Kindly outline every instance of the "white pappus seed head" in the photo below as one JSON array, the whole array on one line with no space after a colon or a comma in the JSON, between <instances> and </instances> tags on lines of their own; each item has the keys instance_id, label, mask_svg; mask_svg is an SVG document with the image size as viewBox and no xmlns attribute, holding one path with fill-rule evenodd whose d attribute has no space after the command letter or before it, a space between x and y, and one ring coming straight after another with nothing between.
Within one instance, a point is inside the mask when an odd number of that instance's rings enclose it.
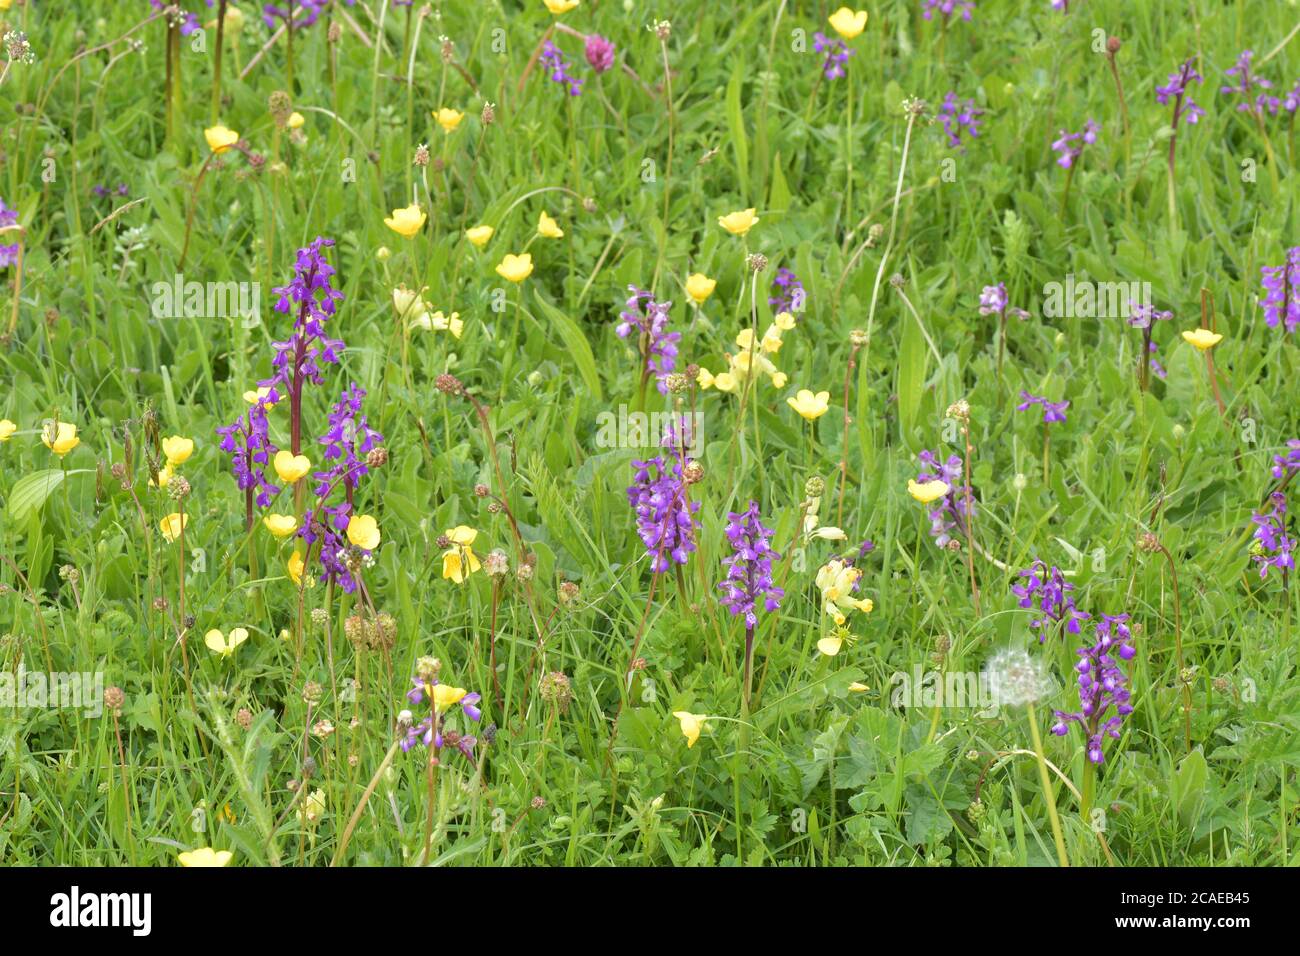
<instances>
[{"instance_id":1,"label":"white pappus seed head","mask_svg":"<svg viewBox=\"0 0 1300 956\"><path fill-rule=\"evenodd\" d=\"M1006 648L995 653L987 663L985 673L988 689L993 703L1002 706L1021 706L1037 702L1047 694L1051 687L1051 679L1044 664L1025 650L1018 648Z\"/></svg>"}]
</instances>

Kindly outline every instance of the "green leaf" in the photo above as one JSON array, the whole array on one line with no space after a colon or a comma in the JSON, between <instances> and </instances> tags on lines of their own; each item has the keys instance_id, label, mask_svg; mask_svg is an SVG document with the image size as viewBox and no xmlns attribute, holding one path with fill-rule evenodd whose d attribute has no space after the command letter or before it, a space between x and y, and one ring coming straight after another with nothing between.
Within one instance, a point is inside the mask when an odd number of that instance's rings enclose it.
<instances>
[{"instance_id":1,"label":"green leaf","mask_svg":"<svg viewBox=\"0 0 1300 956\"><path fill-rule=\"evenodd\" d=\"M726 96L726 117L735 153L737 173L741 194L748 202L748 171L749 167L748 148L748 140L742 113L741 94L746 66L742 59L738 59L727 87Z\"/></svg>"},{"instance_id":2,"label":"green leaf","mask_svg":"<svg viewBox=\"0 0 1300 956\"><path fill-rule=\"evenodd\" d=\"M558 332L569 354L573 359L584 382L596 400L603 400L603 394L593 352L589 342L576 322L555 306L538 296L536 300L542 312Z\"/></svg>"},{"instance_id":3,"label":"green leaf","mask_svg":"<svg viewBox=\"0 0 1300 956\"><path fill-rule=\"evenodd\" d=\"M913 320L904 320L899 352L897 388L899 407L899 418L902 441L914 452L920 448L917 430L919 409L924 395L926 377L928 369L928 354L919 324Z\"/></svg>"},{"instance_id":4,"label":"green leaf","mask_svg":"<svg viewBox=\"0 0 1300 956\"><path fill-rule=\"evenodd\" d=\"M67 473L58 469L46 469L27 475L16 482L10 493L7 504L8 516L15 523L23 522L43 505L47 498L63 481Z\"/></svg>"}]
</instances>

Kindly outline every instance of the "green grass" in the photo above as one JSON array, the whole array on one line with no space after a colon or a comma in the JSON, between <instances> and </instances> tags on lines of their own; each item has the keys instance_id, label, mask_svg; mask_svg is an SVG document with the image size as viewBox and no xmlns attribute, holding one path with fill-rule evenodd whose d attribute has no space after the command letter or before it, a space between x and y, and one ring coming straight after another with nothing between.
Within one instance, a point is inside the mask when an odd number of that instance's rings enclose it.
<instances>
[{"instance_id":1,"label":"green grass","mask_svg":"<svg viewBox=\"0 0 1300 956\"><path fill-rule=\"evenodd\" d=\"M1251 515L1271 487L1271 460L1297 433L1295 339L1264 324L1259 271L1297 243L1293 113L1264 119L1273 162L1257 124L1217 88L1244 47L1280 96L1300 77L1299 7L1273 0L1075 0L1066 16L1041 3L986 3L942 33L911 0L874 0L844 80L822 80L811 34L828 30L826 3L584 3L557 22L614 41L619 65L595 77L574 34L553 34L585 89L570 98L530 60L552 21L542 3L446 1L439 20L388 8L378 52L345 22L331 45L325 20L294 35L292 81L283 40L252 63L268 37L253 4L224 58L220 116L264 162L230 151L205 171L216 32L181 40L176 130L166 135L165 28L144 3L14 6L0 18L27 33L38 60L13 64L1 86L0 198L19 211L23 257L0 296L0 416L19 428L0 448L0 669L98 672L126 698L119 719L62 708L5 708L0 724L0 860L11 864L174 865L179 849L232 849L236 865L791 865L1056 865L1057 855L1025 708L895 706L895 674L977 674L998 649L1024 645L1055 677L1035 711L1072 865L1290 865L1297 797L1296 593L1279 571L1261 580L1249 554ZM383 542L362 574L369 602L322 584L299 591L285 574L292 543L244 530L244 501L213 429L235 420L291 324L270 290L290 280L296 248L327 236L343 300L328 329L348 350L304 396L304 449L317 464L328 407L355 381L389 459L359 486L357 510L377 518ZM614 333L629 284L671 301L680 359L719 374L741 328L770 326L769 284L781 266L799 275L807 304L773 360L789 381L740 397L693 388L680 400L703 415L697 546L681 574L653 575L624 493L644 449L603 446L603 412L669 410L674 399L643 388L636 342ZM1081 731L1048 735L1052 708L1075 710L1076 636L1055 633L1040 645L1009 589L1035 557L1068 572L1080 609L1133 616L1136 656L1124 664L1135 707L1089 785ZM752 707L742 708L744 626L718 602L727 515L754 500L774 532L781 610L759 616ZM439 657L444 682L484 693L476 761L447 750L430 776L424 748L390 754L416 660ZM908 488L919 450L967 454L947 408L968 401L977 552L938 549ZM1150 282L1165 377L1143 392L1135 374L1141 338L1122 318L1045 318L1046 286L1076 280ZM156 317L153 285L186 280L261 283L261 320ZM817 653L831 626L814 579L821 564L869 539L860 590L875 610L849 615L850 640L834 658ZM184 555L158 531L175 502L148 482L157 436L193 437ZM1153 92L1187 56L1200 57L1202 121L1178 128L1175 222L1166 195L1169 109ZM461 524L477 529L476 554L504 549L512 569L498 589L483 571L461 586L443 578L439 535ZM400 283L464 321L464 334L403 329L391 298ZM931 115L949 90L985 109L979 137L954 150ZM1202 356L1178 335L1201 324L1203 299L1214 301L1221 414ZM1101 126L1067 185L1049 144L1092 118ZM807 478L826 480L819 518L848 540L798 540ZM1021 389L1071 403L1044 456L1041 413L1015 410ZM1001 350L997 317L979 314L980 289L1001 281L1029 319L1010 318ZM391 648L350 642L349 617L395 619ZM42 421L74 422L82 443L60 460L39 441ZM810 428L785 402L801 388L830 392L830 410ZM267 98L286 89L304 120L301 144L276 125ZM382 222L415 195L430 219L409 241ZM1118 30L1129 138L1100 41ZM243 627L251 637L227 659L203 647L204 633ZM753 206L761 221L742 239L719 229L717 217ZM527 247L536 269L516 287L493 269ZM434 387L453 373L488 411L485 429L469 403ZM382 1L344 8L372 44ZM698 310L683 289L694 271L719 280ZM710 715L690 749L673 711ZM541 676L566 674L571 701L544 699ZM443 105L467 114L450 135L429 114ZM269 413L277 445L289 444L286 405ZM541 211L558 220L563 239L534 237ZM483 222L497 231L481 250L462 231ZM536 558L530 581L515 577L521 550ZM474 492L480 483L509 504L509 516ZM644 666L622 681L637 639ZM1170 556L1136 547L1150 531ZM1086 815L1072 790L1096 785ZM665 42L646 26L671 15ZM751 283L747 254L768 258ZM319 789L323 810L299 814ZM909 123L912 97L931 105Z\"/></svg>"}]
</instances>

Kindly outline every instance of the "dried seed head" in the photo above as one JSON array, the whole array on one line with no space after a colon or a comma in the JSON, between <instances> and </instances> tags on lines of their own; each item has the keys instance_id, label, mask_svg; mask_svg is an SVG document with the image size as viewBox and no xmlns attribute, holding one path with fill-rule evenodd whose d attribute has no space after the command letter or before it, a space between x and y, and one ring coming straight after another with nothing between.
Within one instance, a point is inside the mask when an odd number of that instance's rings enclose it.
<instances>
[{"instance_id":1,"label":"dried seed head","mask_svg":"<svg viewBox=\"0 0 1300 956\"><path fill-rule=\"evenodd\" d=\"M482 564L484 571L490 576L496 578L502 577L509 573L509 560L505 551L500 549L494 549L484 556Z\"/></svg>"},{"instance_id":2,"label":"dried seed head","mask_svg":"<svg viewBox=\"0 0 1300 956\"><path fill-rule=\"evenodd\" d=\"M705 467L697 460L692 459L683 467L683 479L689 485L695 484L703 480L705 476Z\"/></svg>"},{"instance_id":3,"label":"dried seed head","mask_svg":"<svg viewBox=\"0 0 1300 956\"><path fill-rule=\"evenodd\" d=\"M768 265L768 260L766 256L760 253L752 253L747 257L746 262L748 270L752 273L759 273L765 270Z\"/></svg>"},{"instance_id":4,"label":"dried seed head","mask_svg":"<svg viewBox=\"0 0 1300 956\"><path fill-rule=\"evenodd\" d=\"M430 160L430 152L427 144L421 143L416 146L413 160L413 164L418 167L427 167Z\"/></svg>"},{"instance_id":5,"label":"dried seed head","mask_svg":"<svg viewBox=\"0 0 1300 956\"><path fill-rule=\"evenodd\" d=\"M375 469L382 467L387 463L389 456L386 447L381 446L373 449L367 454L366 463L368 468Z\"/></svg>"},{"instance_id":6,"label":"dried seed head","mask_svg":"<svg viewBox=\"0 0 1300 956\"><path fill-rule=\"evenodd\" d=\"M125 697L122 689L116 686L111 686L104 691L103 701L105 706L113 716L120 716L121 709L124 704Z\"/></svg>"},{"instance_id":7,"label":"dried seed head","mask_svg":"<svg viewBox=\"0 0 1300 956\"><path fill-rule=\"evenodd\" d=\"M480 119L483 126L490 126L496 119L495 106L493 103L485 101L481 110Z\"/></svg>"},{"instance_id":8,"label":"dried seed head","mask_svg":"<svg viewBox=\"0 0 1300 956\"><path fill-rule=\"evenodd\" d=\"M442 666L440 660L432 656L423 656L416 660L415 672L417 677L422 681L427 682L435 679L438 675Z\"/></svg>"},{"instance_id":9,"label":"dried seed head","mask_svg":"<svg viewBox=\"0 0 1300 956\"><path fill-rule=\"evenodd\" d=\"M246 708L240 708L235 715L235 721L243 730L247 731L251 727L252 719L251 711Z\"/></svg>"}]
</instances>

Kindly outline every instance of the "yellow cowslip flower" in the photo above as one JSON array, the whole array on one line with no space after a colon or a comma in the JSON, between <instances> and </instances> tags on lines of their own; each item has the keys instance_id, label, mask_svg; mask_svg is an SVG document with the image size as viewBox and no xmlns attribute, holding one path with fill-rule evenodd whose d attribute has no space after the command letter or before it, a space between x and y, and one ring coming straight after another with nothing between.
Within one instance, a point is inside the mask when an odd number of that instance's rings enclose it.
<instances>
[{"instance_id":1,"label":"yellow cowslip flower","mask_svg":"<svg viewBox=\"0 0 1300 956\"><path fill-rule=\"evenodd\" d=\"M242 397L249 405L261 403L264 409L269 409L273 407L275 403L268 398L272 391L271 387L265 386L261 386L254 390L248 390L244 391Z\"/></svg>"},{"instance_id":2,"label":"yellow cowslip flower","mask_svg":"<svg viewBox=\"0 0 1300 956\"><path fill-rule=\"evenodd\" d=\"M1202 352L1206 351L1215 346L1223 339L1222 335L1203 328L1192 331L1182 331L1182 338Z\"/></svg>"},{"instance_id":3,"label":"yellow cowslip flower","mask_svg":"<svg viewBox=\"0 0 1300 956\"><path fill-rule=\"evenodd\" d=\"M733 212L718 218L718 224L732 235L745 236L751 228L760 221L756 214L756 208L750 208L745 210Z\"/></svg>"},{"instance_id":4,"label":"yellow cowslip flower","mask_svg":"<svg viewBox=\"0 0 1300 956\"><path fill-rule=\"evenodd\" d=\"M688 749L693 748L700 736L704 723L711 718L707 715L699 714L694 714L688 711L676 711L672 713L679 721L681 733L686 738Z\"/></svg>"},{"instance_id":5,"label":"yellow cowslip flower","mask_svg":"<svg viewBox=\"0 0 1300 956\"><path fill-rule=\"evenodd\" d=\"M160 520L159 524L161 532L165 540L170 543L178 539L184 529L188 525L189 515L172 512Z\"/></svg>"},{"instance_id":6,"label":"yellow cowslip flower","mask_svg":"<svg viewBox=\"0 0 1300 956\"><path fill-rule=\"evenodd\" d=\"M429 330L450 331L454 338L459 339L462 333L464 324L457 312L452 312L449 317L440 310L427 317Z\"/></svg>"},{"instance_id":7,"label":"yellow cowslip flower","mask_svg":"<svg viewBox=\"0 0 1300 956\"><path fill-rule=\"evenodd\" d=\"M465 235L469 242L476 247L481 248L490 240L495 231L493 226L482 224L465 230Z\"/></svg>"},{"instance_id":8,"label":"yellow cowslip flower","mask_svg":"<svg viewBox=\"0 0 1300 956\"><path fill-rule=\"evenodd\" d=\"M537 233L544 238L551 238L555 239L562 238L564 234L563 230L559 227L557 222L543 210L540 214L537 226Z\"/></svg>"},{"instance_id":9,"label":"yellow cowslip flower","mask_svg":"<svg viewBox=\"0 0 1300 956\"><path fill-rule=\"evenodd\" d=\"M277 538L284 538L293 534L298 529L298 522L296 516L277 514L267 514L263 519L263 524L272 535Z\"/></svg>"},{"instance_id":10,"label":"yellow cowslip flower","mask_svg":"<svg viewBox=\"0 0 1300 956\"><path fill-rule=\"evenodd\" d=\"M62 457L75 448L81 442L77 435L77 428L73 423L59 421L47 423L42 432L42 440L45 445L58 456Z\"/></svg>"},{"instance_id":11,"label":"yellow cowslip flower","mask_svg":"<svg viewBox=\"0 0 1300 956\"><path fill-rule=\"evenodd\" d=\"M702 366L698 368L696 382L700 389L707 389L715 386L715 377L710 371Z\"/></svg>"},{"instance_id":12,"label":"yellow cowslip flower","mask_svg":"<svg viewBox=\"0 0 1300 956\"><path fill-rule=\"evenodd\" d=\"M8 441L17 429L16 424L10 420L6 419L0 419L0 442Z\"/></svg>"},{"instance_id":13,"label":"yellow cowslip flower","mask_svg":"<svg viewBox=\"0 0 1300 956\"><path fill-rule=\"evenodd\" d=\"M714 387L721 391L730 393L735 392L738 388L739 384L734 374L730 372L723 372L714 377L713 382Z\"/></svg>"},{"instance_id":14,"label":"yellow cowslip flower","mask_svg":"<svg viewBox=\"0 0 1300 956\"><path fill-rule=\"evenodd\" d=\"M777 371L772 374L771 379L772 386L777 389L781 389L785 387L788 378L786 373Z\"/></svg>"},{"instance_id":15,"label":"yellow cowslip flower","mask_svg":"<svg viewBox=\"0 0 1300 956\"><path fill-rule=\"evenodd\" d=\"M809 421L814 421L828 411L830 394L827 390L815 394L807 389L800 389L795 397L787 398L787 404L795 410L800 416Z\"/></svg>"},{"instance_id":16,"label":"yellow cowslip flower","mask_svg":"<svg viewBox=\"0 0 1300 956\"><path fill-rule=\"evenodd\" d=\"M782 311L774 316L774 324L777 329L781 331L789 331L795 328L796 324L795 316L791 313Z\"/></svg>"},{"instance_id":17,"label":"yellow cowslip flower","mask_svg":"<svg viewBox=\"0 0 1300 956\"><path fill-rule=\"evenodd\" d=\"M951 490L950 486L944 481L937 479L923 483L919 483L913 479L908 480L908 492L915 500L923 504L930 503L949 494Z\"/></svg>"},{"instance_id":18,"label":"yellow cowslip flower","mask_svg":"<svg viewBox=\"0 0 1300 956\"><path fill-rule=\"evenodd\" d=\"M580 0L543 0L549 12L557 16L569 11L579 6Z\"/></svg>"},{"instance_id":19,"label":"yellow cowslip flower","mask_svg":"<svg viewBox=\"0 0 1300 956\"><path fill-rule=\"evenodd\" d=\"M194 443L192 439L174 435L162 439L161 445L167 464L174 467L182 464L190 458L194 449Z\"/></svg>"},{"instance_id":20,"label":"yellow cowslip flower","mask_svg":"<svg viewBox=\"0 0 1300 956\"><path fill-rule=\"evenodd\" d=\"M204 134L207 144L213 153L218 155L226 152L234 146L239 140L239 134L235 131L222 125L218 125L204 130Z\"/></svg>"},{"instance_id":21,"label":"yellow cowslip flower","mask_svg":"<svg viewBox=\"0 0 1300 956\"><path fill-rule=\"evenodd\" d=\"M400 318L404 319L413 324L419 323L421 319L427 315L428 307L427 303L422 300L419 293L408 289L403 283L393 290L392 295L393 304Z\"/></svg>"},{"instance_id":22,"label":"yellow cowslip flower","mask_svg":"<svg viewBox=\"0 0 1300 956\"><path fill-rule=\"evenodd\" d=\"M394 209L391 216L384 219L385 224L393 231L405 238L412 238L420 231L427 219L427 215L421 209L417 202L407 207Z\"/></svg>"},{"instance_id":23,"label":"yellow cowslip flower","mask_svg":"<svg viewBox=\"0 0 1300 956\"><path fill-rule=\"evenodd\" d=\"M305 564L304 558L301 552L295 550L288 559L286 566L289 577L296 586L302 586Z\"/></svg>"},{"instance_id":24,"label":"yellow cowslip flower","mask_svg":"<svg viewBox=\"0 0 1300 956\"><path fill-rule=\"evenodd\" d=\"M305 125L305 119L301 113L294 111L290 115L286 123L287 127L292 130L299 129Z\"/></svg>"},{"instance_id":25,"label":"yellow cowslip flower","mask_svg":"<svg viewBox=\"0 0 1300 956\"><path fill-rule=\"evenodd\" d=\"M364 550L373 551L380 545L381 535L376 519L368 515L353 515L349 520L347 528L347 536L350 542Z\"/></svg>"},{"instance_id":26,"label":"yellow cowslip flower","mask_svg":"<svg viewBox=\"0 0 1300 956\"><path fill-rule=\"evenodd\" d=\"M685 285L685 290L689 298L698 305L707 300L714 291L718 280L712 279L701 273L694 273L689 276Z\"/></svg>"},{"instance_id":27,"label":"yellow cowslip flower","mask_svg":"<svg viewBox=\"0 0 1300 956\"><path fill-rule=\"evenodd\" d=\"M515 283L521 282L533 272L533 264L531 254L526 252L519 255L507 254L497 266L495 270L502 278Z\"/></svg>"},{"instance_id":28,"label":"yellow cowslip flower","mask_svg":"<svg viewBox=\"0 0 1300 956\"><path fill-rule=\"evenodd\" d=\"M431 695L435 710L439 712L445 712L451 707L462 700L467 694L466 689L439 683L433 686Z\"/></svg>"},{"instance_id":29,"label":"yellow cowslip flower","mask_svg":"<svg viewBox=\"0 0 1300 956\"><path fill-rule=\"evenodd\" d=\"M738 381L746 380L755 373L771 376L778 374L776 368L766 355L751 348L745 348L730 358L730 371Z\"/></svg>"},{"instance_id":30,"label":"yellow cowslip flower","mask_svg":"<svg viewBox=\"0 0 1300 956\"><path fill-rule=\"evenodd\" d=\"M150 476L149 483L150 487L166 488L175 474L174 468L170 463L166 463L158 470L156 483L154 478Z\"/></svg>"},{"instance_id":31,"label":"yellow cowslip flower","mask_svg":"<svg viewBox=\"0 0 1300 956\"><path fill-rule=\"evenodd\" d=\"M464 118L465 114L461 111L446 107L442 107L432 113L439 124L446 133L454 132L458 127Z\"/></svg>"},{"instance_id":32,"label":"yellow cowslip flower","mask_svg":"<svg viewBox=\"0 0 1300 956\"><path fill-rule=\"evenodd\" d=\"M210 847L206 846L190 851L183 851L178 854L178 859L182 867L223 867L229 864L234 855L230 850L215 851Z\"/></svg>"},{"instance_id":33,"label":"yellow cowslip flower","mask_svg":"<svg viewBox=\"0 0 1300 956\"><path fill-rule=\"evenodd\" d=\"M864 31L868 18L868 12L864 10L855 12L847 7L841 7L832 14L828 19L829 24L843 39L848 40L855 38Z\"/></svg>"},{"instance_id":34,"label":"yellow cowslip flower","mask_svg":"<svg viewBox=\"0 0 1300 956\"><path fill-rule=\"evenodd\" d=\"M815 579L816 586L822 591L824 611L831 616L837 625L842 626L846 619L846 611L855 609L863 613L870 613L873 609L874 605L871 599L856 599L852 596L854 587L862 574L861 570L837 558L830 561L819 570Z\"/></svg>"},{"instance_id":35,"label":"yellow cowslip flower","mask_svg":"<svg viewBox=\"0 0 1300 956\"><path fill-rule=\"evenodd\" d=\"M224 658L228 658L234 653L238 646L247 640L249 635L246 629L241 627L232 629L228 638L218 629L211 629L205 634L204 641L205 645L212 651L219 654Z\"/></svg>"},{"instance_id":36,"label":"yellow cowslip flower","mask_svg":"<svg viewBox=\"0 0 1300 956\"><path fill-rule=\"evenodd\" d=\"M311 461L304 455L295 455L289 450L283 449L277 452L273 460L274 469L281 480L289 484L296 482L306 475L312 469Z\"/></svg>"},{"instance_id":37,"label":"yellow cowslip flower","mask_svg":"<svg viewBox=\"0 0 1300 956\"><path fill-rule=\"evenodd\" d=\"M479 570L481 566L479 560L472 549L472 545L476 539L478 532L470 527L463 525L446 531L444 536L448 539L451 545L443 554L443 578L452 580L458 584L462 583L473 573Z\"/></svg>"},{"instance_id":38,"label":"yellow cowslip flower","mask_svg":"<svg viewBox=\"0 0 1300 956\"><path fill-rule=\"evenodd\" d=\"M764 352L771 354L777 354L783 344L779 328L773 323L765 332L760 342L760 346Z\"/></svg>"}]
</instances>

